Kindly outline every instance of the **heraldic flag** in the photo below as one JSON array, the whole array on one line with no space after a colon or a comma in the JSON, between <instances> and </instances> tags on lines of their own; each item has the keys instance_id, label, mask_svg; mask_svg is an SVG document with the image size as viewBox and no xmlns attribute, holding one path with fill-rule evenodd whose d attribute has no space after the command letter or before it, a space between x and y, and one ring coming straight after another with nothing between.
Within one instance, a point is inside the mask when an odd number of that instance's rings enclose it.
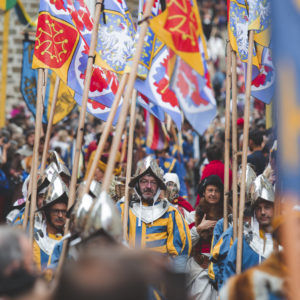
<instances>
[{"instance_id":1,"label":"heraldic flag","mask_svg":"<svg viewBox=\"0 0 300 300\"><path fill-rule=\"evenodd\" d=\"M132 58L133 45L135 30L133 22L130 13L124 0L111 0L105 2L103 13L100 15L98 34L98 40L96 50L96 55L95 64L104 68L115 72L122 73L126 65L128 60ZM68 11L70 12L73 22L79 31L87 46L89 46L91 41L93 25L94 21L90 14L88 7L83 0L67 0L68 4Z\"/></svg>"},{"instance_id":2,"label":"heraldic flag","mask_svg":"<svg viewBox=\"0 0 300 300\"><path fill-rule=\"evenodd\" d=\"M228 32L229 39L233 50L238 53L240 58L242 62L247 63L248 59L248 35L249 17L247 8L245 0L231 0L230 3L229 13ZM258 69L260 64L261 58L254 47L253 54L253 60L252 62Z\"/></svg>"},{"instance_id":3,"label":"heraldic flag","mask_svg":"<svg viewBox=\"0 0 300 300\"><path fill-rule=\"evenodd\" d=\"M105 62L105 66L101 64L102 67L107 68L107 66L112 70L118 73L123 73L128 61L132 59L134 47L134 38L136 32L132 18L127 6L125 0L110 0L104 2L104 13L100 17L98 33L98 41L96 49L97 53L100 56L101 60Z\"/></svg>"},{"instance_id":4,"label":"heraldic flag","mask_svg":"<svg viewBox=\"0 0 300 300\"><path fill-rule=\"evenodd\" d=\"M229 15L228 32L231 45L233 50L237 52L244 66L245 75L246 77L248 57L248 30L254 30L254 42L252 68L252 78L251 95L267 104L271 102L274 92L275 75L270 46L271 8L270 0L258 0L245 2L245 0L230 0Z\"/></svg>"},{"instance_id":5,"label":"heraldic flag","mask_svg":"<svg viewBox=\"0 0 300 300\"><path fill-rule=\"evenodd\" d=\"M87 48L89 47L91 40L92 31L93 25L93 19L90 14L89 10L87 6L83 0L67 0L68 5L67 8L72 18L73 22L81 36ZM110 108L97 101L88 98L87 105L87 112L91 114L95 117L104 121L107 121L108 116L110 112ZM114 94L117 92L118 86L118 81L116 76L113 72L109 71L105 71L106 75L107 81L112 83L110 87ZM121 109L122 103L122 98L113 121L113 125L115 125L117 121ZM75 93L74 98L79 106L83 105L82 104L82 95ZM91 84L93 84L97 81L93 80Z\"/></svg>"},{"instance_id":6,"label":"heraldic flag","mask_svg":"<svg viewBox=\"0 0 300 300\"><path fill-rule=\"evenodd\" d=\"M171 90L176 94L180 107L184 113L185 116L196 132L197 131L201 136L205 131L216 115L217 110L216 106L216 102L211 85L206 60L206 47L204 37L203 40L199 38L199 46L203 61L204 70L205 70L204 76L200 75L184 61L181 57L177 57L170 85Z\"/></svg>"},{"instance_id":7,"label":"heraldic flag","mask_svg":"<svg viewBox=\"0 0 300 300\"><path fill-rule=\"evenodd\" d=\"M161 121L164 121L165 119L165 114L163 110L157 105L150 101L149 100L146 96L139 92L137 98L137 103L152 114L158 119Z\"/></svg>"},{"instance_id":8,"label":"heraldic flag","mask_svg":"<svg viewBox=\"0 0 300 300\"><path fill-rule=\"evenodd\" d=\"M72 10L73 15L71 16L70 10L73 4L66 0L52 1L41 0L36 38L32 68L47 68L51 69L72 89L78 94L83 95L84 81L88 58L89 47L84 37L85 24L81 22L81 18L76 10ZM112 90L118 83L116 75L112 73L107 76L107 72L98 66L94 66L89 94L89 98L97 101L110 108L114 99L114 92Z\"/></svg>"},{"instance_id":9,"label":"heraldic flag","mask_svg":"<svg viewBox=\"0 0 300 300\"><path fill-rule=\"evenodd\" d=\"M111 108L107 107L100 103L94 100L90 99L88 99L87 104L87 112L93 115L93 116L106 122L110 112ZM112 124L115 126L117 123L122 106L123 103L122 98L121 100L118 107ZM82 104L82 99L81 95L75 94L74 98L79 106L83 105Z\"/></svg>"},{"instance_id":10,"label":"heraldic flag","mask_svg":"<svg viewBox=\"0 0 300 300\"><path fill-rule=\"evenodd\" d=\"M34 45L34 41L24 40L23 43L23 62L22 66L21 87L21 92L27 105L29 109L35 117L36 112L36 108L37 90L36 86L38 74L37 70L31 69L33 55ZM76 103L73 98L74 92L70 89L61 81L58 93L55 113L53 123L55 124L59 122L71 112L74 107ZM45 97L44 101L43 118L43 123L47 123L50 115L50 111L56 78L56 74L49 69Z\"/></svg>"},{"instance_id":11,"label":"heraldic flag","mask_svg":"<svg viewBox=\"0 0 300 300\"><path fill-rule=\"evenodd\" d=\"M147 76L154 58L159 52L163 48L164 44L159 39L149 26L148 26L140 59L138 67L138 71L137 74L139 78L145 79ZM152 6L150 19L158 16L161 12L161 5L160 1L154 1ZM146 2L143 0L139 0L139 20L142 20ZM137 45L140 30L140 26L138 26L136 35L135 40L135 47Z\"/></svg>"},{"instance_id":12,"label":"heraldic flag","mask_svg":"<svg viewBox=\"0 0 300 300\"><path fill-rule=\"evenodd\" d=\"M166 0L166 9L156 17L150 20L150 27L158 37L190 66L198 72L202 76L204 76L204 70L202 58L199 49L198 38L200 34L201 30L200 18L196 2L196 0Z\"/></svg>"},{"instance_id":13,"label":"heraldic flag","mask_svg":"<svg viewBox=\"0 0 300 300\"><path fill-rule=\"evenodd\" d=\"M158 107L157 112L162 111L170 116L176 125L178 129L181 129L182 118L179 106L178 101L175 94L169 87L169 79L167 70L168 66L169 55L169 51L165 45L154 58L149 72L146 80L142 80L138 78L135 83L135 88L146 97L148 98L148 100ZM158 113L159 114L154 114L162 121L164 121L164 116ZM147 109L145 105L142 106Z\"/></svg>"},{"instance_id":14,"label":"heraldic flag","mask_svg":"<svg viewBox=\"0 0 300 300\"><path fill-rule=\"evenodd\" d=\"M271 0L252 0L248 1L249 9L249 21L248 30L255 30L254 39L255 42L264 47L270 47L271 25Z\"/></svg>"}]
</instances>

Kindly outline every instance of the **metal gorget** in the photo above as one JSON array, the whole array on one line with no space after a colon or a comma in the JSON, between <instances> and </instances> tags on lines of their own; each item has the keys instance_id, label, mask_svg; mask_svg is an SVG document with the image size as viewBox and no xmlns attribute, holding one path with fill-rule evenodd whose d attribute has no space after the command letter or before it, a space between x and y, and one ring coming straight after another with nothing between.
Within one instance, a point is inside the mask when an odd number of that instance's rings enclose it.
<instances>
[{"instance_id":1,"label":"metal gorget","mask_svg":"<svg viewBox=\"0 0 300 300\"><path fill-rule=\"evenodd\" d=\"M139 219L140 218L143 222L147 224L152 223L161 217L165 214L169 207L169 203L167 199L162 199L162 200L155 202L154 205L148 206L146 206L142 205L142 202L135 202L131 203L131 210L134 215Z\"/></svg>"}]
</instances>

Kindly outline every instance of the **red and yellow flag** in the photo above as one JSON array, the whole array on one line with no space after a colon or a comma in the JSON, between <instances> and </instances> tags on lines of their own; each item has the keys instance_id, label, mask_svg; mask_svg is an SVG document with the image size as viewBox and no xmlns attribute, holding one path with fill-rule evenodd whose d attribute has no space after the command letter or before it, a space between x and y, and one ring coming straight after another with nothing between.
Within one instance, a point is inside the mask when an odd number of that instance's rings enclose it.
<instances>
[{"instance_id":1,"label":"red and yellow flag","mask_svg":"<svg viewBox=\"0 0 300 300\"><path fill-rule=\"evenodd\" d=\"M204 69L201 55L199 49L199 45L198 40L199 36L203 35L197 5L195 0L167 0L166 6L167 6L163 13L150 20L150 27L159 38L189 65L201 75L204 76Z\"/></svg>"},{"instance_id":2,"label":"red and yellow flag","mask_svg":"<svg viewBox=\"0 0 300 300\"><path fill-rule=\"evenodd\" d=\"M41 12L38 19L38 25L36 37L36 41L32 67L35 68L49 68L56 72L61 79L65 82L67 82L68 69L79 39L79 33L72 25L65 21L57 18L46 12Z\"/></svg>"}]
</instances>

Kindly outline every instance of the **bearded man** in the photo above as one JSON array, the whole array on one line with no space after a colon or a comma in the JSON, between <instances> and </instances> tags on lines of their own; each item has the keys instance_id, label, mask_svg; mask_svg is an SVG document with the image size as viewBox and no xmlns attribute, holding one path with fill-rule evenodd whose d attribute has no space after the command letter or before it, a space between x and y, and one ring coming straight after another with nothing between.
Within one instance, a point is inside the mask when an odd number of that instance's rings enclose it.
<instances>
[{"instance_id":1,"label":"bearded man","mask_svg":"<svg viewBox=\"0 0 300 300\"><path fill-rule=\"evenodd\" d=\"M127 240L130 246L134 248L147 248L160 253L168 255L172 259L175 270L179 272L183 272L191 250L191 240L189 228L185 220L176 208L170 204L168 200L160 197L161 191L167 189L163 180L163 171L158 165L155 159L150 156L138 163L137 172L128 185L134 189L134 193L131 197L129 205L129 210ZM124 213L124 197L117 204L123 219Z\"/></svg>"}]
</instances>

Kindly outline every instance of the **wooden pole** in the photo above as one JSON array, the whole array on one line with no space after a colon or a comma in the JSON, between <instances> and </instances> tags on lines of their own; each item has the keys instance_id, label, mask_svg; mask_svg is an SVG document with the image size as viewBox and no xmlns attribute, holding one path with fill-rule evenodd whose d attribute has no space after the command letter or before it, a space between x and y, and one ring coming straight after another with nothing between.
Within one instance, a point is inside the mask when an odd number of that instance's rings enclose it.
<instances>
[{"instance_id":1,"label":"wooden pole","mask_svg":"<svg viewBox=\"0 0 300 300\"><path fill-rule=\"evenodd\" d=\"M97 38L99 22L100 17L101 13L101 8L103 1L97 0L96 4L94 20L90 49L89 50L89 55L86 72L86 76L84 84L83 96L82 100L82 104L80 112L79 123L77 131L76 145L75 152L74 160L72 169L72 173L70 187L69 195L68 208L72 206L75 200L76 189L78 170L79 162L81 151L83 136L84 125L87 106L88 97L90 86L92 74L93 63L93 59L95 52L97 42Z\"/></svg>"},{"instance_id":2,"label":"wooden pole","mask_svg":"<svg viewBox=\"0 0 300 300\"><path fill-rule=\"evenodd\" d=\"M237 73L236 75L237 62L236 53L232 50L232 181L233 211L233 239L235 240L237 236L237 210L238 202L237 183L238 185L237 178L238 163L237 160L237 104Z\"/></svg>"},{"instance_id":3,"label":"wooden pole","mask_svg":"<svg viewBox=\"0 0 300 300\"><path fill-rule=\"evenodd\" d=\"M35 136L33 154L33 159L31 169L32 167L32 179L31 177L32 184L32 188L30 208L30 223L29 236L31 241L33 241L34 225L34 217L36 209L37 191L37 180L39 160L39 146L42 128L43 103L43 93L45 89L46 84L47 72L45 69L38 69L38 81L37 90L36 111L35 132Z\"/></svg>"},{"instance_id":4,"label":"wooden pole","mask_svg":"<svg viewBox=\"0 0 300 300\"><path fill-rule=\"evenodd\" d=\"M121 165L124 161L126 156L126 151L128 140L127 128L125 126L124 133L123 132L124 139L122 145L121 154L120 161Z\"/></svg>"},{"instance_id":5,"label":"wooden pole","mask_svg":"<svg viewBox=\"0 0 300 300\"><path fill-rule=\"evenodd\" d=\"M223 230L225 231L228 227L228 204L229 182L229 170L230 150L229 152L230 144L230 109L231 87L231 46L228 41L226 52L227 56L226 73L226 91L225 114L225 136L224 167L224 221Z\"/></svg>"},{"instance_id":6,"label":"wooden pole","mask_svg":"<svg viewBox=\"0 0 300 300\"><path fill-rule=\"evenodd\" d=\"M51 106L51 109L49 118L48 123L45 140L42 158L41 167L41 175L43 174L45 169L47 156L49 145L50 138L53 125L53 121L55 112L55 110L57 99L59 88L60 83L60 79L57 75L56 78L53 95Z\"/></svg>"},{"instance_id":7,"label":"wooden pole","mask_svg":"<svg viewBox=\"0 0 300 300\"><path fill-rule=\"evenodd\" d=\"M48 69L42 69L44 70L43 73L43 77L42 94L42 114L41 118L43 118L43 114L45 99L47 85L48 73ZM41 133L40 137L44 136L43 126L41 126ZM38 161L38 168L39 166L39 162L41 161Z\"/></svg>"},{"instance_id":8,"label":"wooden pole","mask_svg":"<svg viewBox=\"0 0 300 300\"><path fill-rule=\"evenodd\" d=\"M273 108L272 107L272 103L268 104L266 104L265 109L265 113L266 125L266 129L270 129L273 126L272 121L272 112Z\"/></svg>"},{"instance_id":9,"label":"wooden pole","mask_svg":"<svg viewBox=\"0 0 300 300\"><path fill-rule=\"evenodd\" d=\"M137 92L135 89L132 96L132 98L130 116L130 121L129 134L128 145L127 166L126 174L125 193L124 207L123 226L123 240L126 241L127 239L127 226L128 222L129 206L129 184L131 177L132 165L133 153L134 135L134 131L136 120L136 102Z\"/></svg>"},{"instance_id":10,"label":"wooden pole","mask_svg":"<svg viewBox=\"0 0 300 300\"><path fill-rule=\"evenodd\" d=\"M168 132L170 132L172 123L172 120L169 114L165 114L166 118L166 128Z\"/></svg>"},{"instance_id":11,"label":"wooden pole","mask_svg":"<svg viewBox=\"0 0 300 300\"><path fill-rule=\"evenodd\" d=\"M30 202L29 201L29 195L31 194L33 182L32 180L33 174L33 167L35 163L34 160L34 156L31 163L31 168L29 180L28 185L28 190L26 198L24 214L24 218L22 226L22 228L26 233L27 228L29 213Z\"/></svg>"},{"instance_id":12,"label":"wooden pole","mask_svg":"<svg viewBox=\"0 0 300 300\"><path fill-rule=\"evenodd\" d=\"M147 32L148 24L145 20L140 27L141 28L138 42L136 47L136 51L134 57L131 70L128 81L127 87L125 92L123 105L122 110L118 124L115 136L113 141L106 171L103 180L102 191L108 191L113 170L114 167L116 154L118 150L120 141L127 115L128 111L129 103L132 93L136 77L137 70L144 43L144 39ZM153 0L148 0L146 3L144 18L146 18L151 15L151 11L153 2Z\"/></svg>"},{"instance_id":13,"label":"wooden pole","mask_svg":"<svg viewBox=\"0 0 300 300\"><path fill-rule=\"evenodd\" d=\"M31 194L33 190L33 172L34 168L38 169L39 165L39 159L36 163L35 159L35 155L33 155L32 158L31 166L30 175L28 186L28 191L27 195L26 200L24 215L24 220L22 226L22 227L25 232L27 229L28 220L29 216L29 211L31 215L31 210L29 210L29 207L31 207L31 203L29 203L29 197ZM40 115L41 122L42 122L43 114L43 105L45 97L47 83L48 69L43 69L42 85L41 90L42 104L41 117ZM41 124L40 136L39 139L41 137L43 128L42 127L42 123ZM37 115L37 108L36 110L36 117ZM32 225L34 229L34 224L32 224ZM35 211L32 213L35 214ZM39 154L38 152L38 156L39 158ZM32 196L31 199L32 201Z\"/></svg>"},{"instance_id":14,"label":"wooden pole","mask_svg":"<svg viewBox=\"0 0 300 300\"><path fill-rule=\"evenodd\" d=\"M183 153L183 144L182 131L180 131L182 130L178 131L178 137L179 149L180 153L184 154Z\"/></svg>"},{"instance_id":15,"label":"wooden pole","mask_svg":"<svg viewBox=\"0 0 300 300\"><path fill-rule=\"evenodd\" d=\"M247 160L248 144L249 128L250 106L251 87L252 77L252 63L254 40L254 32L252 29L249 33L248 58L247 71L247 76L245 96L244 122L243 133L243 142L242 165L241 183L240 198L239 212L238 227L238 233L237 256L236 272L237 274L241 273L242 265L242 249L243 227L243 221L245 201L246 181L246 170Z\"/></svg>"},{"instance_id":16,"label":"wooden pole","mask_svg":"<svg viewBox=\"0 0 300 300\"><path fill-rule=\"evenodd\" d=\"M80 155L81 151L85 118L87 106L88 97L90 86L92 74L93 63L93 59L95 52L97 41L99 22L103 1L97 0L96 3L94 22L92 32L91 42L89 51L89 55L86 72L86 76L84 84L83 96L82 100L82 104L80 112L79 123L77 133L75 155L73 164L71 180L69 192L68 209L72 206L75 200L78 169ZM67 246L67 240L64 240L63 245L62 251L58 265L57 272L59 278L66 254ZM67 234L69 230L69 220L67 220L65 226L65 234Z\"/></svg>"},{"instance_id":17,"label":"wooden pole","mask_svg":"<svg viewBox=\"0 0 300 300\"><path fill-rule=\"evenodd\" d=\"M1 72L2 76L1 83L0 104L0 128L4 127L5 125L5 121L6 95L7 73L8 55L8 51L9 39L8 41L9 33L9 32L10 10L8 10L4 13L3 34L2 56L2 65Z\"/></svg>"},{"instance_id":18,"label":"wooden pole","mask_svg":"<svg viewBox=\"0 0 300 300\"><path fill-rule=\"evenodd\" d=\"M89 188L94 176L96 168L97 168L98 162L101 156L110 131L112 126L113 121L121 99L123 93L125 88L125 86L128 80L129 74L127 74L127 73L123 75L117 92L106 123L95 153L95 156L91 166L90 171L86 180L85 189L84 187L83 195L89 191Z\"/></svg>"}]
</instances>

